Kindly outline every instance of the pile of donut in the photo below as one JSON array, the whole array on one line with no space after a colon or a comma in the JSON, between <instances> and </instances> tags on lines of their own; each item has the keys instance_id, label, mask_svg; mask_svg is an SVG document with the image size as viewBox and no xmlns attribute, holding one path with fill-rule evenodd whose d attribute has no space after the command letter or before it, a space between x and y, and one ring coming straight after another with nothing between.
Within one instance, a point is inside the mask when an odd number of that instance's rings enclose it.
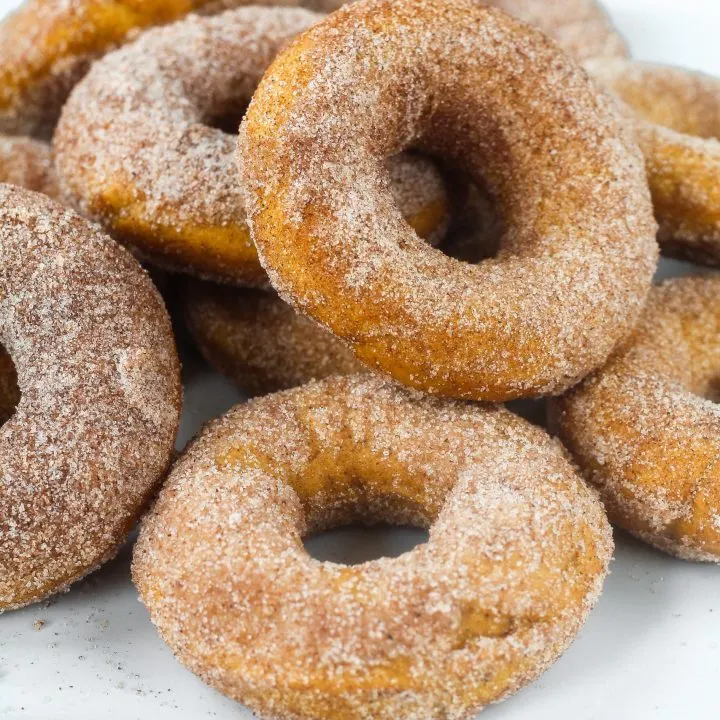
<instances>
[{"instance_id":1,"label":"pile of donut","mask_svg":"<svg viewBox=\"0 0 720 720\"><path fill-rule=\"evenodd\" d=\"M720 262L720 79L635 61L595 0L372 0L249 4L242 0L27 0L0 30L0 305L0 613L57 594L113 556L146 510L134 554L132 576L159 632L184 665L265 719L464 719L532 681L569 646L601 591L613 548L610 521L660 549L689 560L720 561L720 319L720 277L708 273L652 285L659 251L710 266ZM172 457L181 411L180 365L166 304L140 262L161 270L163 290L209 363L255 397L210 423L178 458ZM302 539L350 522L427 527L430 539L403 555L350 566L312 559ZM549 434L499 404L513 399L547 397Z\"/></svg>"}]
</instances>

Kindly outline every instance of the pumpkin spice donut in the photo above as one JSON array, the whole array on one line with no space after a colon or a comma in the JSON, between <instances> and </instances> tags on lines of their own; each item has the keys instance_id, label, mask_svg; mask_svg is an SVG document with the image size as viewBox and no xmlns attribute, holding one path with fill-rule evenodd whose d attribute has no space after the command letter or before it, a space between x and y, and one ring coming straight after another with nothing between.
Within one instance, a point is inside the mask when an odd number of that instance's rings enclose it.
<instances>
[{"instance_id":1,"label":"pumpkin spice donut","mask_svg":"<svg viewBox=\"0 0 720 720\"><path fill-rule=\"evenodd\" d=\"M657 256L656 233L641 153L609 98L556 45L532 28L473 0L362 0L332 14L303 34L275 60L255 94L240 130L239 159L253 239L273 285L285 300L347 341L361 360L418 389L456 397L495 401L561 392L601 363L633 326L648 291ZM496 256L478 264L461 263L424 244L404 221L383 181L382 160L410 146L452 159L496 199L506 228Z\"/></svg>"},{"instance_id":2,"label":"pumpkin spice donut","mask_svg":"<svg viewBox=\"0 0 720 720\"><path fill-rule=\"evenodd\" d=\"M267 281L250 238L234 163L235 138L214 126L229 118L238 117L272 58L289 39L322 17L303 9L246 7L212 17L193 16L171 26L146 32L137 41L98 61L73 92L64 109L55 137L57 168L65 198L87 216L99 221L114 237L137 249L141 256L162 267L220 281L248 285L265 285ZM441 234L448 220L449 202L439 170L429 160L406 156L392 160L390 171L393 185L408 219L423 236Z\"/></svg>"},{"instance_id":3,"label":"pumpkin spice donut","mask_svg":"<svg viewBox=\"0 0 720 720\"><path fill-rule=\"evenodd\" d=\"M178 362L170 322L160 297L144 271L130 255L85 220L42 195L7 185L0 186L0 284L4 290L0 304L0 339L15 364L20 398L15 411L0 431L0 612L21 606L63 590L114 555L152 496L170 461L179 420L181 396Z\"/></svg>"},{"instance_id":4,"label":"pumpkin spice donut","mask_svg":"<svg viewBox=\"0 0 720 720\"><path fill-rule=\"evenodd\" d=\"M598 486L612 521L652 545L685 559L720 562L720 414L716 402L720 396L720 275L669 280L654 288L635 334L613 354L607 365L550 405L550 422L592 483Z\"/></svg>"},{"instance_id":5,"label":"pumpkin spice donut","mask_svg":"<svg viewBox=\"0 0 720 720\"><path fill-rule=\"evenodd\" d=\"M564 651L583 623L600 590L612 551L611 533L599 499L579 477L557 441L501 407L463 403L426 396L371 375L332 378L242 404L208 426L177 463L141 531L133 558L133 577L155 625L180 660L218 690L243 703L263 718L368 718L390 720L438 717L459 720L531 682ZM382 558L354 566L316 561L304 551L303 536L356 521L429 527L429 541L396 558Z\"/></svg>"},{"instance_id":6,"label":"pumpkin spice donut","mask_svg":"<svg viewBox=\"0 0 720 720\"><path fill-rule=\"evenodd\" d=\"M62 0L27 0L0 23L0 132L35 136L46 139L50 137L63 105L73 87L87 71L93 60L122 44L143 28L172 22L192 11L210 12L233 6L264 3L256 0ZM273 0L271 4L296 4L291 0Z\"/></svg>"},{"instance_id":7,"label":"pumpkin spice donut","mask_svg":"<svg viewBox=\"0 0 720 720\"><path fill-rule=\"evenodd\" d=\"M177 298L182 304L185 323L202 354L210 365L250 395L260 395L300 385L335 374L347 375L368 370L338 338L306 317L299 314L272 292L254 289L234 288L198 281L189 281Z\"/></svg>"},{"instance_id":8,"label":"pumpkin spice donut","mask_svg":"<svg viewBox=\"0 0 720 720\"><path fill-rule=\"evenodd\" d=\"M593 75L617 95L635 121L637 137L646 158L648 177L657 219L660 225L659 240L662 250L668 254L712 265L720 265L720 106L720 78L678 68L618 60L592 61L587 65Z\"/></svg>"}]
</instances>

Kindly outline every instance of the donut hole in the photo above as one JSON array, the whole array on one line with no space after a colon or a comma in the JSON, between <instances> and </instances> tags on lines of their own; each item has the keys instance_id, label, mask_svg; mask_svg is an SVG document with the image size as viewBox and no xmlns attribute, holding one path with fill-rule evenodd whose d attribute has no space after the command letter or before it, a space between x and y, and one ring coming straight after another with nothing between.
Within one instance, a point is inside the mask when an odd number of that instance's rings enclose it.
<instances>
[{"instance_id":1,"label":"donut hole","mask_svg":"<svg viewBox=\"0 0 720 720\"><path fill-rule=\"evenodd\" d=\"M0 425L6 423L13 415L21 397L15 365L10 355L0 345Z\"/></svg>"},{"instance_id":2,"label":"donut hole","mask_svg":"<svg viewBox=\"0 0 720 720\"><path fill-rule=\"evenodd\" d=\"M703 398L714 403L720 403L720 376L718 376L710 379L702 393Z\"/></svg>"},{"instance_id":3,"label":"donut hole","mask_svg":"<svg viewBox=\"0 0 720 720\"><path fill-rule=\"evenodd\" d=\"M203 124L213 129L218 130L227 135L236 136L238 133L240 125L248 106L249 102L246 98L237 103L228 107L218 108L211 112L203 118Z\"/></svg>"},{"instance_id":4,"label":"donut hole","mask_svg":"<svg viewBox=\"0 0 720 720\"><path fill-rule=\"evenodd\" d=\"M466 202L452 222L446 239L439 249L449 256L459 261L474 264L496 257L499 251L505 228L505 223L495 201L487 190L475 184L470 184L468 189Z\"/></svg>"},{"instance_id":5,"label":"donut hole","mask_svg":"<svg viewBox=\"0 0 720 720\"><path fill-rule=\"evenodd\" d=\"M409 526L400 526L381 523L371 526L355 524L335 528L306 536L303 541L306 550L315 560L351 566L360 564L385 557L396 558L427 542L430 537L427 529Z\"/></svg>"},{"instance_id":6,"label":"donut hole","mask_svg":"<svg viewBox=\"0 0 720 720\"><path fill-rule=\"evenodd\" d=\"M396 557L427 541L428 529L435 522L452 484L419 476L396 458L377 454L370 450L359 448L342 437L333 451L319 453L304 471L289 481L303 507L302 539L310 555L319 560L330 560L352 565L383 557Z\"/></svg>"}]
</instances>

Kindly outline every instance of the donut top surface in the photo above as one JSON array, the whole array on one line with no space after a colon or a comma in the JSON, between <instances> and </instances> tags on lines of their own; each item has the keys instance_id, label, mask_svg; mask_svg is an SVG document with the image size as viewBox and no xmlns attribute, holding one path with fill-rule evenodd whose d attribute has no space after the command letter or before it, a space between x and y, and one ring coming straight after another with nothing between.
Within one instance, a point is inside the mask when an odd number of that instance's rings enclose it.
<instances>
[{"instance_id":1,"label":"donut top surface","mask_svg":"<svg viewBox=\"0 0 720 720\"><path fill-rule=\"evenodd\" d=\"M556 440L500 407L442 401L370 376L330 379L248 402L209 424L178 462L144 526L134 555L133 576L160 632L182 660L211 684L267 717L370 717L385 720L436 717L438 708L446 708L444 717L461 718L533 678L566 646L598 594L612 548L611 534L597 497L581 481ZM430 527L428 542L397 558L382 558L353 566L318 561L306 554L302 536L347 522L382 522Z\"/></svg>"},{"instance_id":2,"label":"donut top surface","mask_svg":"<svg viewBox=\"0 0 720 720\"><path fill-rule=\"evenodd\" d=\"M419 389L460 397L495 400L561 392L603 361L634 323L645 299L657 260L656 231L641 154L628 127L624 127L610 98L542 34L498 11L470 1L440 1L358 2L334 13L298 37L274 62L253 98L241 128L238 156L253 237L270 280L284 299L350 343L360 359ZM403 221L388 194L380 159L413 145L458 164L491 193L505 222L498 255L478 264L460 263L426 247Z\"/></svg>"},{"instance_id":3,"label":"donut top surface","mask_svg":"<svg viewBox=\"0 0 720 720\"><path fill-rule=\"evenodd\" d=\"M170 459L179 421L181 391L178 361L169 320L160 296L135 259L86 220L37 193L2 184L0 194L0 340L14 361L21 398L11 418L0 429L0 611L61 590L114 553L146 504Z\"/></svg>"},{"instance_id":4,"label":"donut top surface","mask_svg":"<svg viewBox=\"0 0 720 720\"><path fill-rule=\"evenodd\" d=\"M502 10L538 28L556 41L566 51L578 59L597 57L627 57L628 51L625 41L613 26L601 4L595 0L480 0L485 4Z\"/></svg>"},{"instance_id":5,"label":"donut top surface","mask_svg":"<svg viewBox=\"0 0 720 720\"><path fill-rule=\"evenodd\" d=\"M680 278L666 281L652 290L647 307L636 330L613 359L613 363L621 363L628 374L656 375L684 388L717 415L720 411L712 401L718 398L720 375L720 275L712 275Z\"/></svg>"},{"instance_id":6,"label":"donut top surface","mask_svg":"<svg viewBox=\"0 0 720 720\"><path fill-rule=\"evenodd\" d=\"M627 57L628 50L624 40L615 29L601 4L594 0L476 0L487 6L495 7L537 27L560 44L562 48L580 60L595 57ZM315 10L331 12L346 4L343 0L309 0L303 4Z\"/></svg>"}]
</instances>

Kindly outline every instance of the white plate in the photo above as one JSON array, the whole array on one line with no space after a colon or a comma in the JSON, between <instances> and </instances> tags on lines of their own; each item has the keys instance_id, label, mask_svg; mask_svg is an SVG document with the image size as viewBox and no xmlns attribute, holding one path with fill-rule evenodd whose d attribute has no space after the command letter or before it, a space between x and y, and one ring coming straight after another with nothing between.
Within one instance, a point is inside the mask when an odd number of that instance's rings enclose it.
<instances>
[{"instance_id":1,"label":"white plate","mask_svg":"<svg viewBox=\"0 0 720 720\"><path fill-rule=\"evenodd\" d=\"M570 649L537 683L482 715L490 720L606 720L674 720L681 718L716 720L720 715L720 568L674 560L620 535L612 570L603 595L579 638ZM158 637L129 579L129 553L126 549L118 559L53 602L0 616L0 717L34 720L168 719L251 718L249 712L210 689L178 664ZM637 57L689 66L720 74L720 4L715 0L616 0L606 2L616 22L630 42ZM186 367L187 393L181 444L207 418L216 415L240 398L229 384L190 361ZM373 546L401 549L408 536L398 534L374 539ZM341 534L321 548L335 558L346 557L337 537L352 538L354 533ZM662 275L683 271L681 264L663 263ZM18 3L0 1L0 15Z\"/></svg>"}]
</instances>

